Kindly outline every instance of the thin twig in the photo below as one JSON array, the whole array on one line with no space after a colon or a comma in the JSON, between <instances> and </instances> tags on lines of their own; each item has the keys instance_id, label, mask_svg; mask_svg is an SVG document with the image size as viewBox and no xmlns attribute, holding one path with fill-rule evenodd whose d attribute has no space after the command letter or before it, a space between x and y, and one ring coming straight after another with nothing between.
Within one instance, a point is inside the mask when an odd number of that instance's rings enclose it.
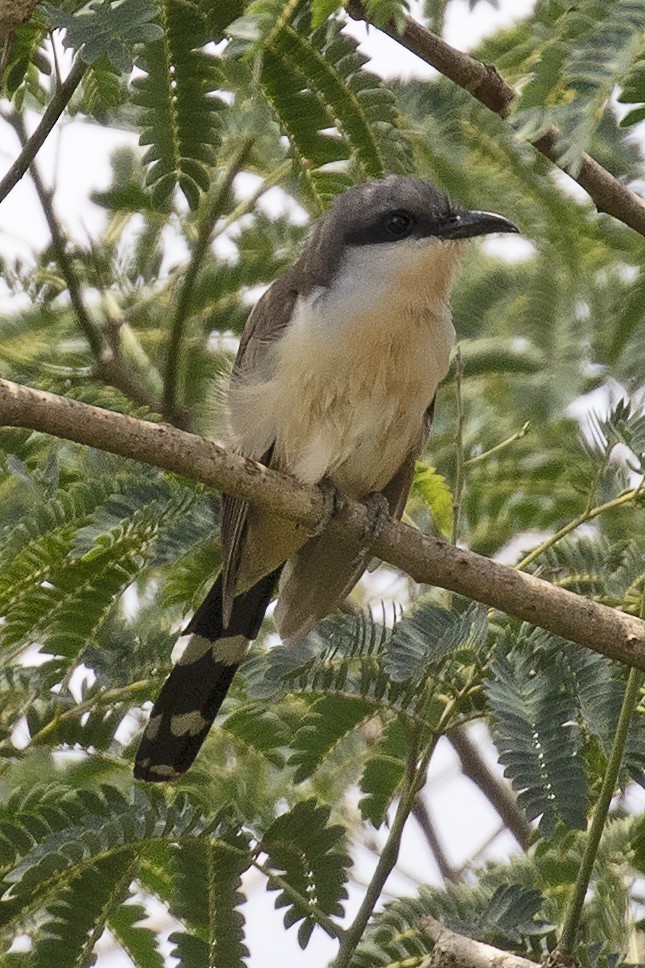
<instances>
[{"instance_id":1,"label":"thin twig","mask_svg":"<svg viewBox=\"0 0 645 968\"><path fill-rule=\"evenodd\" d=\"M639 699L643 676L640 671L632 669L628 678L621 710L611 751L607 764L600 793L590 828L587 835L583 854L572 894L566 910L561 938L556 949L566 957L573 955L577 939L577 935L585 898L616 785L624 751L629 726L635 706Z\"/></svg>"},{"instance_id":2,"label":"thin twig","mask_svg":"<svg viewBox=\"0 0 645 968\"><path fill-rule=\"evenodd\" d=\"M55 214L53 204L53 193L44 187L35 158L30 165L30 172L50 233L55 257L66 283L70 298L77 320L95 358L101 364L111 357L110 350L90 316L83 301L81 285L67 250L67 241ZM5 120L15 129L24 150L29 143L22 116L16 112Z\"/></svg>"},{"instance_id":3,"label":"thin twig","mask_svg":"<svg viewBox=\"0 0 645 968\"><path fill-rule=\"evenodd\" d=\"M522 848L527 851L530 842L532 829L524 814L517 806L515 798L509 786L491 771L482 755L470 736L466 727L458 726L449 733L447 738L459 758L463 774L471 780L483 793Z\"/></svg>"},{"instance_id":4,"label":"thin twig","mask_svg":"<svg viewBox=\"0 0 645 968\"><path fill-rule=\"evenodd\" d=\"M120 328L114 326L109 341L91 316L85 304L81 282L74 267L74 263L68 252L68 241L55 212L52 192L45 187L39 172L35 159L30 166L30 173L51 235L53 252L66 284L73 310L80 328L87 341L95 361L94 374L121 391L132 402L158 412L160 408L160 401L155 393L150 391L124 363L120 339ZM15 130L24 147L28 142L23 119L17 112L4 118ZM186 429L189 419L183 410L177 407L171 416L171 422ZM135 335L130 333L132 342Z\"/></svg>"},{"instance_id":5,"label":"thin twig","mask_svg":"<svg viewBox=\"0 0 645 968\"><path fill-rule=\"evenodd\" d=\"M199 227L198 236L181 287L177 302L175 313L170 326L170 336L166 360L162 406L162 413L166 420L174 413L176 408L181 358L181 349L185 331L185 327L190 311L193 293L197 277L210 246L211 238L215 224L220 217L228 199L233 181L240 170L252 146L254 139L249 138L242 143L223 172L207 211Z\"/></svg>"},{"instance_id":6,"label":"thin twig","mask_svg":"<svg viewBox=\"0 0 645 968\"><path fill-rule=\"evenodd\" d=\"M464 482L464 458L463 435L465 416L462 391L463 373L463 364L460 347L457 346L455 357L455 383L457 414L457 421L454 442L455 446L456 464L454 489L452 507L453 513L451 537L452 543L456 545L458 541Z\"/></svg>"},{"instance_id":7,"label":"thin twig","mask_svg":"<svg viewBox=\"0 0 645 968\"><path fill-rule=\"evenodd\" d=\"M15 30L11 30L2 38L2 48L0 52L0 84L2 83L6 69L10 59L15 39Z\"/></svg>"},{"instance_id":8,"label":"thin twig","mask_svg":"<svg viewBox=\"0 0 645 968\"><path fill-rule=\"evenodd\" d=\"M459 872L451 865L444 850L428 807L425 801L420 794L415 801L412 809L412 813L426 839L437 864L440 873L444 881L455 883L460 880Z\"/></svg>"},{"instance_id":9,"label":"thin twig","mask_svg":"<svg viewBox=\"0 0 645 968\"><path fill-rule=\"evenodd\" d=\"M404 29L400 34L393 20L381 25L380 29L466 91L491 111L505 119L516 96L514 89L504 81L493 65L485 64L466 54L455 49L412 18L407 15ZM530 142L536 149L580 185L592 199L598 211L609 214L640 234L645 236L645 202L587 154L583 154L576 176L564 168L560 161L562 150L557 131L553 129ZM353 18L369 22L368 14L361 0L350 0L348 11Z\"/></svg>"},{"instance_id":10,"label":"thin twig","mask_svg":"<svg viewBox=\"0 0 645 968\"><path fill-rule=\"evenodd\" d=\"M499 443L491 448L466 460L464 466L468 467L474 464L485 460L504 449L516 441L523 438L526 434L530 426L530 421L526 421L521 428L509 437Z\"/></svg>"},{"instance_id":11,"label":"thin twig","mask_svg":"<svg viewBox=\"0 0 645 968\"><path fill-rule=\"evenodd\" d=\"M288 158L264 179L253 193L246 198L242 199L222 221L212 233L211 242L218 238L237 221L245 215L255 211L258 202L263 195L272 188L278 186L293 167L293 160Z\"/></svg>"},{"instance_id":12,"label":"thin twig","mask_svg":"<svg viewBox=\"0 0 645 968\"><path fill-rule=\"evenodd\" d=\"M5 198L25 174L34 160L38 152L53 129L65 109L87 70L87 65L80 60L76 60L63 84L58 87L46 109L37 128L25 143L20 154L0 183L0 203Z\"/></svg>"},{"instance_id":13,"label":"thin twig","mask_svg":"<svg viewBox=\"0 0 645 968\"><path fill-rule=\"evenodd\" d=\"M313 531L325 516L326 500L319 488L303 485L290 476L268 469L259 463L228 452L207 440L166 425L151 423L0 379L0 425L30 428L137 460L226 491L299 523ZM537 578L415 530L399 522L386 521L373 545L373 554L401 569L416 581L452 590L624 663L645 670L645 620L581 596ZM329 527L364 535L370 513L364 505L348 499L341 503Z\"/></svg>"},{"instance_id":14,"label":"thin twig","mask_svg":"<svg viewBox=\"0 0 645 968\"><path fill-rule=\"evenodd\" d=\"M134 682L124 686L102 691L81 702L77 703L72 707L59 712L30 738L30 745L36 745L57 729L60 723L76 720L85 714L107 706L112 706L129 699L133 696L149 696L151 687L159 685L157 677Z\"/></svg>"},{"instance_id":15,"label":"thin twig","mask_svg":"<svg viewBox=\"0 0 645 968\"><path fill-rule=\"evenodd\" d=\"M348 968L354 953L363 935L388 878L396 866L405 825L417 799L426 782L429 766L439 740L448 728L464 697L470 694L472 682L468 680L456 696L452 697L444 708L438 723L425 750L419 755L418 740L411 742L406 759L406 771L399 801L389 833L360 907L353 922L346 930L333 968Z\"/></svg>"},{"instance_id":16,"label":"thin twig","mask_svg":"<svg viewBox=\"0 0 645 968\"><path fill-rule=\"evenodd\" d=\"M419 790L417 779L417 752L416 744L411 744L407 756L404 784L390 829L373 874L368 885L362 902L352 924L346 929L333 968L347 968L360 941L385 885L397 862L404 828ZM433 737L430 750L434 750L439 737L438 731Z\"/></svg>"},{"instance_id":17,"label":"thin twig","mask_svg":"<svg viewBox=\"0 0 645 968\"><path fill-rule=\"evenodd\" d=\"M645 478L636 487L626 490L616 497L606 502L586 510L566 524L557 532L548 538L523 558L515 567L519 571L524 569L543 553L583 524L611 510L631 504L645 494Z\"/></svg>"}]
</instances>

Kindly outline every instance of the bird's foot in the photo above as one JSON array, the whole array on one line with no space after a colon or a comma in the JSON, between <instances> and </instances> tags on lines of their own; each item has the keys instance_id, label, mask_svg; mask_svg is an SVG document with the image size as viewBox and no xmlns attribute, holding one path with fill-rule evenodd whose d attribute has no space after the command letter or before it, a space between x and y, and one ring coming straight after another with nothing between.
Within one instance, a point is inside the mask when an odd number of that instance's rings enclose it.
<instances>
[{"instance_id":1,"label":"bird's foot","mask_svg":"<svg viewBox=\"0 0 645 968\"><path fill-rule=\"evenodd\" d=\"M386 525L391 519L391 514L389 502L386 496L380 492L372 492L366 496L363 500L368 512L368 521L365 530L366 550L381 536Z\"/></svg>"},{"instance_id":2,"label":"bird's foot","mask_svg":"<svg viewBox=\"0 0 645 968\"><path fill-rule=\"evenodd\" d=\"M315 538L320 536L324 532L332 518L338 515L345 504L345 499L339 489L330 480L324 479L318 485L322 492L324 501L323 512L318 523L308 534L310 538Z\"/></svg>"}]
</instances>

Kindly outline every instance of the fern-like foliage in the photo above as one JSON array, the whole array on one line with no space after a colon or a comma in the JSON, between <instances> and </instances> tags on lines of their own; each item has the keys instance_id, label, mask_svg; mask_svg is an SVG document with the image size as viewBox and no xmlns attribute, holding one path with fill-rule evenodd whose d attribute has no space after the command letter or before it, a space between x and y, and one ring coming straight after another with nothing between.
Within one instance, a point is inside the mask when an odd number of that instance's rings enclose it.
<instances>
[{"instance_id":1,"label":"fern-like foliage","mask_svg":"<svg viewBox=\"0 0 645 968\"><path fill-rule=\"evenodd\" d=\"M493 677L487 685L487 692L493 715L493 735L500 755L499 759L518 794L518 802L530 820L540 817L540 829L546 837L552 833L558 819L572 827L582 829L586 824L586 779L580 750L581 738L571 697L563 685L557 667L536 668L532 651L516 648L508 651L508 640L495 656L491 668Z\"/></svg>"},{"instance_id":2,"label":"fern-like foliage","mask_svg":"<svg viewBox=\"0 0 645 968\"><path fill-rule=\"evenodd\" d=\"M276 900L276 908L287 907L283 922L287 928L302 920L298 933L299 944L304 949L308 943L316 923L320 923L320 913L341 917L343 913L342 901L347 897L345 886L346 874L350 861L343 844L344 829L338 825L328 826L330 809L316 804L312 799L296 805L290 812L278 817L265 833L261 842L261 848L268 856L270 866L275 873L269 878L268 890L280 891Z\"/></svg>"},{"instance_id":3,"label":"fern-like foliage","mask_svg":"<svg viewBox=\"0 0 645 968\"><path fill-rule=\"evenodd\" d=\"M587 149L613 90L629 73L638 50L645 25L645 9L639 0L590 0L554 9L543 17L551 37L543 45L531 79L522 92L517 119L525 132L532 136L552 125L560 129L561 141L561 164L576 170L583 152Z\"/></svg>"},{"instance_id":4,"label":"fern-like foliage","mask_svg":"<svg viewBox=\"0 0 645 968\"><path fill-rule=\"evenodd\" d=\"M328 619L301 644L287 648L276 646L265 655L252 656L242 668L248 694L262 702L271 697L274 703L287 692L295 692L307 702L307 710L290 742L292 752L288 763L295 768L294 780L299 783L313 776L330 756L365 728L379 740L368 744L360 785L364 797L359 805L364 816L380 827L403 778L413 724L431 736L442 717L449 697L457 694L461 684L459 659L466 656L477 664L487 637L486 612L475 606L459 614L425 602L389 629L369 619ZM258 738L266 749L271 736L274 744L281 733L262 729L256 721L258 706L254 703L237 710L224 724L227 729L232 718L236 734L242 731L257 748ZM468 699L455 706L454 716L463 715L470 708Z\"/></svg>"},{"instance_id":5,"label":"fern-like foliage","mask_svg":"<svg viewBox=\"0 0 645 968\"><path fill-rule=\"evenodd\" d=\"M244 943L244 917L237 909L245 901L241 878L260 853L266 858L260 866L268 878L267 890L280 890L275 907L286 907L285 925L301 922L298 939L304 949L317 923L329 930L328 918L342 916L349 859L344 848L345 828L328 824L330 809L309 799L252 832L228 810L215 813L178 795L171 803L156 789L141 787L125 795L114 786L77 790L41 785L0 805L0 938L22 931L31 937L33 965L88 965L97 940L108 926L118 943L142 965L161 965L155 933L147 926L137 924L145 913L140 904L131 904L133 889L152 891L183 928L171 934L175 957L187 968L222 964L243 968L248 952Z\"/></svg>"},{"instance_id":6,"label":"fern-like foliage","mask_svg":"<svg viewBox=\"0 0 645 968\"><path fill-rule=\"evenodd\" d=\"M107 927L120 947L130 958L134 964L143 968L164 968L164 960L157 943L157 937L150 930L138 923L145 920L147 913L142 904L136 902L132 903L131 898L110 913L107 923Z\"/></svg>"},{"instance_id":7,"label":"fern-like foliage","mask_svg":"<svg viewBox=\"0 0 645 968\"><path fill-rule=\"evenodd\" d=\"M622 89L618 99L622 103L636 105L624 117L621 121L623 128L632 126L645 118L645 70L645 47L641 44L636 57L622 81Z\"/></svg>"},{"instance_id":8,"label":"fern-like foliage","mask_svg":"<svg viewBox=\"0 0 645 968\"><path fill-rule=\"evenodd\" d=\"M125 797L113 787L104 787L99 795L86 793L55 798L45 790L36 802L26 803L11 825L3 824L4 855L15 855L5 868L5 891L0 907L2 926L25 922L32 937L34 965L71 965L88 964L95 943L109 920L135 950L155 954L150 931L133 928L132 909L121 905L129 899L129 885L136 877L143 851L167 839L180 847L201 837L216 849L220 836L228 837L228 822L218 817L208 821L181 799L169 807L160 795L138 792L132 798ZM224 863L213 872L211 889L232 897L237 879ZM246 844L240 845L238 853L246 857Z\"/></svg>"},{"instance_id":9,"label":"fern-like foliage","mask_svg":"<svg viewBox=\"0 0 645 968\"><path fill-rule=\"evenodd\" d=\"M345 696L351 700L365 700L375 711L381 708L413 716L426 707L433 693L437 676L459 649L475 654L483 645L486 633L485 615L482 609L474 607L462 614L437 607L425 601L414 612L397 622L392 630L368 618L336 618L326 620L300 644L289 648L275 647L267 654L250 660L243 669L250 695L263 699L295 688L306 693ZM450 679L448 675L440 681L445 689ZM416 688L425 682L427 691Z\"/></svg>"},{"instance_id":10,"label":"fern-like foliage","mask_svg":"<svg viewBox=\"0 0 645 968\"><path fill-rule=\"evenodd\" d=\"M46 19L37 8L26 23L18 25L14 34L14 41L10 50L3 76L0 77L0 89L10 98L15 98L18 106L27 90L39 100L44 99L44 91L41 85L41 74L50 75L51 68L42 48L48 26Z\"/></svg>"},{"instance_id":11,"label":"fern-like foliage","mask_svg":"<svg viewBox=\"0 0 645 968\"><path fill-rule=\"evenodd\" d=\"M244 968L248 950L243 943L244 931L244 917L237 909L246 897L240 892L241 876L250 864L248 839L240 832L233 832L224 839L207 843L194 842L177 845L173 850L173 865L176 877L176 893L172 909L174 914L189 926L187 931L173 933L169 940L175 944L173 954L185 968L207 968L214 964L224 964L233 968Z\"/></svg>"},{"instance_id":12,"label":"fern-like foliage","mask_svg":"<svg viewBox=\"0 0 645 968\"><path fill-rule=\"evenodd\" d=\"M356 41L341 33L342 23L330 21L311 31L308 16L302 15L291 24L282 15L275 20L261 4L256 12L252 10L230 28L236 41L232 49L235 54L261 56L260 83L282 130L288 137L299 169L305 194L318 212L325 208L330 198L350 185L355 177L348 167L337 163L354 160L362 178L379 177L390 171L407 172L412 168L410 144L398 128L396 108L392 94L376 77L363 69L366 59L356 51Z\"/></svg>"},{"instance_id":13,"label":"fern-like foliage","mask_svg":"<svg viewBox=\"0 0 645 968\"><path fill-rule=\"evenodd\" d=\"M485 883L476 887L450 885L444 890L423 886L416 897L400 899L386 905L383 911L375 915L351 963L353 968L371 968L401 963L418 964L428 953L432 945L423 931L421 920L424 916L431 916L458 933L500 946L528 952L531 937L545 933L550 928L539 917L544 902L539 892L520 884L508 882L497 887Z\"/></svg>"},{"instance_id":14,"label":"fern-like foliage","mask_svg":"<svg viewBox=\"0 0 645 968\"><path fill-rule=\"evenodd\" d=\"M359 784L362 796L359 802L359 808L364 819L369 820L377 829L385 822L389 808L404 779L406 763L413 741L410 725L401 719L391 721L384 726L378 740L369 746L369 753Z\"/></svg>"},{"instance_id":15,"label":"fern-like foliage","mask_svg":"<svg viewBox=\"0 0 645 968\"><path fill-rule=\"evenodd\" d=\"M163 32L158 25L151 22L156 14L156 3L152 0L127 0L116 6L109 0L96 0L80 11L70 14L50 3L42 4L52 27L65 29L65 46L75 49L86 63L92 64L105 54L117 70L128 71L132 69L132 50L134 45L159 40Z\"/></svg>"},{"instance_id":16,"label":"fern-like foliage","mask_svg":"<svg viewBox=\"0 0 645 968\"><path fill-rule=\"evenodd\" d=\"M201 192L208 189L218 141L218 113L225 104L217 95L222 77L215 58L201 49L207 40L201 15L190 7L175 0L161 0L159 7L159 21L163 29L163 38L146 45L137 64L146 75L134 81L136 102L144 109L144 124L139 143L149 146L143 160L149 165L148 184L153 186L153 197L158 202L168 198L176 184L180 186L191 208L197 206Z\"/></svg>"},{"instance_id":17,"label":"fern-like foliage","mask_svg":"<svg viewBox=\"0 0 645 968\"><path fill-rule=\"evenodd\" d=\"M78 481L55 492L49 500L30 500L24 516L4 531L3 545L6 564L0 583L0 608L5 618L1 639L5 649L37 638L51 654L74 658L94 638L120 593L133 581L146 561L156 565L177 558L196 538L196 529L215 525L209 514L199 524L194 514L196 493L153 474L134 471L125 464L108 459L92 482Z\"/></svg>"}]
</instances>

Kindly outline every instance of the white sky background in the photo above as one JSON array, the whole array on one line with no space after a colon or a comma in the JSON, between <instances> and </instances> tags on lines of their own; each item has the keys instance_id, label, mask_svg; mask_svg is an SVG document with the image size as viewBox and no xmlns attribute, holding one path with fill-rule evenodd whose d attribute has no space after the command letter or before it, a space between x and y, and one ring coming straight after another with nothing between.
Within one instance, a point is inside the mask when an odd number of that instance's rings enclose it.
<instances>
[{"instance_id":1,"label":"white sky background","mask_svg":"<svg viewBox=\"0 0 645 968\"><path fill-rule=\"evenodd\" d=\"M45 182L56 185L56 209L68 235L81 241L101 235L105 222L105 211L89 201L90 192L107 188L110 182L109 154L119 145L136 145L136 136L77 121L58 126L37 157ZM501 822L480 792L458 772L456 756L446 742L440 744L431 766L427 802L450 861L457 868L488 843L482 858L503 860L516 846L508 832L494 838ZM258 886L243 909L247 923L247 944L251 951L250 968L271 968L283 965L305 965L309 968L323 968L334 955L338 946L317 929L305 953L298 948L295 928L285 932L281 925L282 913L273 910L275 894L266 894L258 874L250 874L247 887ZM27 175L0 206L0 256L13 260L17 255L29 261L32 250L42 248L49 240L46 224L30 180ZM483 1L471 13L465 0L456 0L449 7L445 36L458 49L466 50L486 35L530 13L534 0L501 0L498 10ZM431 76L434 71L381 33L352 22L346 30L362 41L362 51L373 59L369 68L385 77ZM442 883L432 856L413 819L406 828L398 871L389 879L384 896L415 893L415 883ZM18 153L17 139L7 124L0 124L0 171L5 171ZM363 846L354 849L355 876L363 885L369 880L375 856ZM114 952L108 937L101 944L100 968L123 968L130 960ZM362 899L362 889L352 888L346 909L351 919ZM381 844L387 832L363 827L363 836ZM170 265L182 260L185 250L175 242L170 253ZM0 279L0 310L7 307L6 292ZM474 732L485 742L485 731L479 726Z\"/></svg>"}]
</instances>

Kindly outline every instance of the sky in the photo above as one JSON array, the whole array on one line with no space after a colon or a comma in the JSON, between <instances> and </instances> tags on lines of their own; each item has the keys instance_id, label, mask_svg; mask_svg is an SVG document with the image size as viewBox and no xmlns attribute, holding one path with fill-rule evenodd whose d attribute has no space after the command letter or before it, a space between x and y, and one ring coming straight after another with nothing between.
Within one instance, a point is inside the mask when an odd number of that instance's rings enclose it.
<instances>
[{"instance_id":1,"label":"sky","mask_svg":"<svg viewBox=\"0 0 645 968\"><path fill-rule=\"evenodd\" d=\"M90 192L107 188L111 178L110 153L120 145L136 146L136 136L73 120L58 126L39 154L38 163L47 185L56 185L56 210L69 236L82 242L101 233L106 212L89 201ZM487 844L482 856L490 860L502 860L517 847L508 832L496 837L500 824L497 815L476 788L459 773L456 757L447 742L441 741L432 762L427 791L428 806L452 865L458 867ZM305 965L309 968L323 968L336 952L336 944L316 930L305 954L298 948L295 929L285 932L281 926L281 914L273 910L275 895L265 892L255 872L246 877L251 896L244 909L247 925L247 945L251 949L250 968L270 968L277 965ZM0 206L0 257L12 259L19 256L29 261L31 250L41 248L50 237L29 177L25 178ZM449 9L444 37L456 47L465 51L486 35L530 13L534 0L501 0L496 8L483 1L471 12L465 0L454 0ZM370 69L387 78L429 77L434 71L377 30L351 22L346 30L361 41L361 51L371 59ZM405 831L399 866L386 885L386 896L415 893L417 883L442 883L434 859L415 822L411 820ZM5 171L15 157L19 148L13 130L0 121L0 171ZM376 858L366 845L354 848L355 874L359 883L367 883ZM99 968L122 968L131 962L115 952L110 937L101 940ZM363 892L360 887L352 887L346 909L350 919L360 903ZM473 728L495 769L494 753L481 726ZM371 827L363 829L363 836L380 845L388 831L375 832ZM171 242L171 261L180 261L185 254L180 245ZM389 595L394 577L385 577L381 592ZM9 305L0 281L0 311ZM30 130L38 121L35 115L29 118ZM157 920L158 913L153 904L150 915Z\"/></svg>"}]
</instances>

